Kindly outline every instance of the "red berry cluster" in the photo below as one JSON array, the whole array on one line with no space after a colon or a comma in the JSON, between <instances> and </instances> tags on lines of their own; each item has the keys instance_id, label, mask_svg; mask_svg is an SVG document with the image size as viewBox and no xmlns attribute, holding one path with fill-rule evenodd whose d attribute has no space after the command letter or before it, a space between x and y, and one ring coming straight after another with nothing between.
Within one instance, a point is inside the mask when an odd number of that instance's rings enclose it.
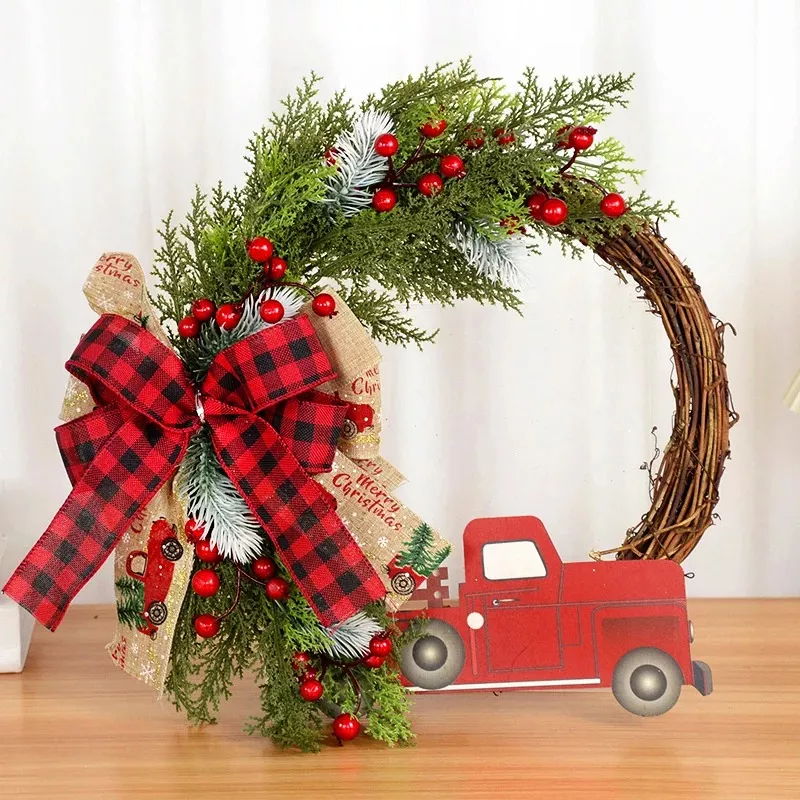
<instances>
[{"instance_id":1,"label":"red berry cluster","mask_svg":"<svg viewBox=\"0 0 800 800\"><path fill-rule=\"evenodd\" d=\"M416 151L403 165L396 169L391 162L386 180L379 186L372 198L372 206L379 214L391 211L397 204L397 188L415 186L420 193L428 197L436 196L444 189L444 179L457 179L463 177L466 173L464 162L461 157L453 153L443 155L424 152L424 145L426 141L442 135L448 126L446 119L430 119L419 128L421 139ZM415 184L406 184L399 180L409 167L429 158L439 158L438 172L429 171L420 176ZM395 135L387 132L379 135L375 140L374 149L378 155L390 159L398 152L399 142Z\"/></svg>"},{"instance_id":2,"label":"red berry cluster","mask_svg":"<svg viewBox=\"0 0 800 800\"><path fill-rule=\"evenodd\" d=\"M195 544L195 556L207 565L197 570L192 577L192 589L199 597L208 598L216 595L220 587L220 579L218 573L212 567L224 560L217 547L204 537L205 533L204 527L191 518L186 523L185 530L187 540ZM284 579L277 575L277 565L273 559L268 557L262 557L255 560L251 565L252 576L240 570L240 574L264 586L267 597L274 601L284 601L289 597L291 585ZM231 612L238 602L238 589L237 598L234 602L232 608L221 617L203 613L194 619L194 627L197 634L203 638L211 638L219 633L221 620Z\"/></svg>"},{"instance_id":3,"label":"red berry cluster","mask_svg":"<svg viewBox=\"0 0 800 800\"><path fill-rule=\"evenodd\" d=\"M308 702L315 702L321 698L324 692L324 687L318 675L317 669L313 666L311 655L305 652L296 652L292 658L292 666L297 675L297 679L299 683L299 693L302 699Z\"/></svg>"},{"instance_id":4,"label":"red berry cluster","mask_svg":"<svg viewBox=\"0 0 800 800\"><path fill-rule=\"evenodd\" d=\"M178 324L178 331L182 338L194 338L199 335L202 324L214 319L219 327L224 330L233 330L241 320L243 309L243 303L226 303L217 308L211 300L202 297L193 303L190 315L182 319ZM275 254L273 243L265 236L258 236L247 242L247 253L252 260L263 265L263 278L266 283L273 284L280 282L286 275L288 268L286 260ZM285 310L282 303L274 298L267 298L260 306L259 313L263 321L270 324L276 324L284 318ZM335 312L335 302L333 297L325 292L314 297L311 308L320 316L332 316Z\"/></svg>"},{"instance_id":5,"label":"red berry cluster","mask_svg":"<svg viewBox=\"0 0 800 800\"><path fill-rule=\"evenodd\" d=\"M208 598L216 595L220 587L219 573L211 568L223 560L216 546L204 538L205 530L203 526L191 518L185 524L185 533L187 540L195 545L195 552L199 560L208 565L196 571L192 577L191 583L192 589L199 597ZM194 623L195 632L202 638L209 638L217 635L220 629L220 619L211 614L201 614L195 618Z\"/></svg>"},{"instance_id":6,"label":"red berry cluster","mask_svg":"<svg viewBox=\"0 0 800 800\"><path fill-rule=\"evenodd\" d=\"M297 652L292 656L291 663L298 679L300 697L307 702L316 702L324 695L324 687L322 681L325 671L325 663L334 663L323 657L323 666L321 674L317 669L310 654L306 652ZM381 632L372 637L369 644L369 653L357 663L371 669L379 669L393 650L393 643L386 632ZM343 712L333 720L333 733L340 742L354 739L360 734L361 726L357 716ZM349 674L360 697L358 685L350 671L355 664L351 663L339 665Z\"/></svg>"}]
</instances>

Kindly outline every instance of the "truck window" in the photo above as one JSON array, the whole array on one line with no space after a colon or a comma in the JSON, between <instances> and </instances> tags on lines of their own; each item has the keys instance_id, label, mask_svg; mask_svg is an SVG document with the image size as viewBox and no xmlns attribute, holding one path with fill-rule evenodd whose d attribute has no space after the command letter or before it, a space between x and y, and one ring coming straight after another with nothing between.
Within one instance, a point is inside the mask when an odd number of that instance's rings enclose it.
<instances>
[{"instance_id":1,"label":"truck window","mask_svg":"<svg viewBox=\"0 0 800 800\"><path fill-rule=\"evenodd\" d=\"M490 580L500 580L522 578L534 578L547 576L547 569L534 542L527 540L488 543L483 546L483 564L485 577Z\"/></svg>"}]
</instances>

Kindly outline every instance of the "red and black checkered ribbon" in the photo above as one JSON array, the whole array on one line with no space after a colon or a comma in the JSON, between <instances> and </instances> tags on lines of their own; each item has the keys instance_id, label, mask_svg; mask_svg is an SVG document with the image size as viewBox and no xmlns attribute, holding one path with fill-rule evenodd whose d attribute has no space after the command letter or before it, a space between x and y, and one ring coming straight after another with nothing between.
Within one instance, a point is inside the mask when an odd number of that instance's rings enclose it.
<instances>
[{"instance_id":1,"label":"red and black checkered ribbon","mask_svg":"<svg viewBox=\"0 0 800 800\"><path fill-rule=\"evenodd\" d=\"M312 389L335 376L308 319L302 315L243 339L217 355L197 393L177 355L139 325L118 315L103 315L81 341L65 367L87 385L99 407L92 412L56 429L57 439L73 488L54 520L5 585L4 591L52 631L58 626L70 602L111 553L133 518L177 470L192 435L201 427L201 412L222 466L273 541L286 567L324 625L339 623L386 593L382 582L336 513L332 497L309 476L330 470L347 406Z\"/></svg>"}]
</instances>

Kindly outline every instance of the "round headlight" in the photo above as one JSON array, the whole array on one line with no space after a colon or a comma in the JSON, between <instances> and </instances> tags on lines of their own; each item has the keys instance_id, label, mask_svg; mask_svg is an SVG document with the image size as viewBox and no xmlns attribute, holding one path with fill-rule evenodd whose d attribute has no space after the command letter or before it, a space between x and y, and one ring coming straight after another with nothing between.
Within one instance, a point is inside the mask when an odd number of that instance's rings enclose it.
<instances>
[{"instance_id":1,"label":"round headlight","mask_svg":"<svg viewBox=\"0 0 800 800\"><path fill-rule=\"evenodd\" d=\"M690 619L688 623L689 637L689 642L692 643L694 642L695 635L693 623Z\"/></svg>"}]
</instances>

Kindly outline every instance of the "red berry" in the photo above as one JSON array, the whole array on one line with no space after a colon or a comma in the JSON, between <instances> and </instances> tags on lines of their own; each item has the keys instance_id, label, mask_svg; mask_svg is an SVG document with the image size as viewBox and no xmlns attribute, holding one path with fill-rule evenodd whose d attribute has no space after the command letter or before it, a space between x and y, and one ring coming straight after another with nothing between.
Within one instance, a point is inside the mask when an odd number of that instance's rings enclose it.
<instances>
[{"instance_id":1,"label":"red berry","mask_svg":"<svg viewBox=\"0 0 800 800\"><path fill-rule=\"evenodd\" d=\"M441 135L447 127L447 121L443 119L436 120L429 120L420 127L420 133L427 138L435 138Z\"/></svg>"},{"instance_id":2,"label":"red berry","mask_svg":"<svg viewBox=\"0 0 800 800\"><path fill-rule=\"evenodd\" d=\"M205 532L204 526L191 518L187 520L185 527L185 533L187 540L193 543L196 543L201 540Z\"/></svg>"},{"instance_id":3,"label":"red berry","mask_svg":"<svg viewBox=\"0 0 800 800\"><path fill-rule=\"evenodd\" d=\"M548 199L547 195L542 192L538 192L529 197L526 202L530 215L533 219L540 220L542 219L542 208Z\"/></svg>"},{"instance_id":4,"label":"red berry","mask_svg":"<svg viewBox=\"0 0 800 800\"><path fill-rule=\"evenodd\" d=\"M263 557L254 561L251 566L253 574L258 580L266 581L273 577L276 574L277 568L275 561L271 558L267 557Z\"/></svg>"},{"instance_id":5,"label":"red berry","mask_svg":"<svg viewBox=\"0 0 800 800\"><path fill-rule=\"evenodd\" d=\"M266 278L271 281L279 281L284 277L288 269L288 265L286 261L280 257L274 256L270 260L264 267L264 273Z\"/></svg>"},{"instance_id":6,"label":"red berry","mask_svg":"<svg viewBox=\"0 0 800 800\"><path fill-rule=\"evenodd\" d=\"M503 128L498 128L494 131L494 135L497 141L498 145L503 146L513 143L515 140L515 136L512 132L508 132Z\"/></svg>"},{"instance_id":7,"label":"red berry","mask_svg":"<svg viewBox=\"0 0 800 800\"><path fill-rule=\"evenodd\" d=\"M220 579L217 573L211 569L200 569L192 576L192 587L194 592L199 596L205 598L210 597L216 594L220 587Z\"/></svg>"},{"instance_id":8,"label":"red berry","mask_svg":"<svg viewBox=\"0 0 800 800\"><path fill-rule=\"evenodd\" d=\"M385 658L392 652L393 646L392 640L386 634L380 634L373 636L369 644L369 649L371 654Z\"/></svg>"},{"instance_id":9,"label":"red berry","mask_svg":"<svg viewBox=\"0 0 800 800\"><path fill-rule=\"evenodd\" d=\"M212 564L218 563L222 561L222 557L216 545L211 543L208 539L202 539L196 543L195 550L197 557L202 561Z\"/></svg>"},{"instance_id":10,"label":"red berry","mask_svg":"<svg viewBox=\"0 0 800 800\"><path fill-rule=\"evenodd\" d=\"M248 244L248 254L251 259L260 263L266 262L273 255L273 245L271 241L265 237L259 236L251 240Z\"/></svg>"},{"instance_id":11,"label":"red berry","mask_svg":"<svg viewBox=\"0 0 800 800\"><path fill-rule=\"evenodd\" d=\"M273 577L267 581L265 592L270 600L281 601L287 599L289 595L290 589L289 583L281 577Z\"/></svg>"},{"instance_id":12,"label":"red berry","mask_svg":"<svg viewBox=\"0 0 800 800\"><path fill-rule=\"evenodd\" d=\"M311 655L305 652L295 652L292 657L292 665L294 670L303 673L311 662Z\"/></svg>"},{"instance_id":13,"label":"red berry","mask_svg":"<svg viewBox=\"0 0 800 800\"><path fill-rule=\"evenodd\" d=\"M300 685L299 692L303 700L310 702L318 701L324 692L323 684L315 678L308 678Z\"/></svg>"},{"instance_id":14,"label":"red berry","mask_svg":"<svg viewBox=\"0 0 800 800\"><path fill-rule=\"evenodd\" d=\"M312 310L319 316L330 317L334 314L336 306L334 297L327 293L322 293L313 298L312 304Z\"/></svg>"},{"instance_id":15,"label":"red berry","mask_svg":"<svg viewBox=\"0 0 800 800\"><path fill-rule=\"evenodd\" d=\"M357 718L351 714L343 713L335 718L333 724L333 732L337 739L341 741L349 741L354 739L359 735L361 727Z\"/></svg>"},{"instance_id":16,"label":"red berry","mask_svg":"<svg viewBox=\"0 0 800 800\"><path fill-rule=\"evenodd\" d=\"M306 679L316 679L318 676L317 670L310 666L308 666L301 670L301 675L297 678L301 682Z\"/></svg>"},{"instance_id":17,"label":"red berry","mask_svg":"<svg viewBox=\"0 0 800 800\"><path fill-rule=\"evenodd\" d=\"M568 146L577 150L584 150L589 148L593 144L594 136L596 129L589 127L575 127L569 134L567 142Z\"/></svg>"},{"instance_id":18,"label":"red berry","mask_svg":"<svg viewBox=\"0 0 800 800\"><path fill-rule=\"evenodd\" d=\"M194 628L197 634L203 638L209 638L215 636L219 631L220 627L220 623L219 619L209 614L202 614L195 618L194 623Z\"/></svg>"},{"instance_id":19,"label":"red berry","mask_svg":"<svg viewBox=\"0 0 800 800\"><path fill-rule=\"evenodd\" d=\"M215 320L218 326L225 330L233 330L241 319L242 313L240 309L234 304L227 303L220 306L215 315Z\"/></svg>"},{"instance_id":20,"label":"red berry","mask_svg":"<svg viewBox=\"0 0 800 800\"><path fill-rule=\"evenodd\" d=\"M551 226L556 226L561 224L567 219L568 213L568 209L566 203L559 198L550 198L544 204L541 210L542 220L547 224Z\"/></svg>"},{"instance_id":21,"label":"red berry","mask_svg":"<svg viewBox=\"0 0 800 800\"><path fill-rule=\"evenodd\" d=\"M215 304L209 299L202 298L195 301L192 306L192 316L200 322L203 323L208 321L214 316L216 309Z\"/></svg>"},{"instance_id":22,"label":"red berry","mask_svg":"<svg viewBox=\"0 0 800 800\"><path fill-rule=\"evenodd\" d=\"M442 157L439 165L442 176L449 178L461 178L466 174L463 160L457 154L450 154Z\"/></svg>"},{"instance_id":23,"label":"red berry","mask_svg":"<svg viewBox=\"0 0 800 800\"><path fill-rule=\"evenodd\" d=\"M178 331L180 336L184 338L194 338L199 334L200 326L199 321L192 316L187 316L180 320L178 324Z\"/></svg>"},{"instance_id":24,"label":"red berry","mask_svg":"<svg viewBox=\"0 0 800 800\"><path fill-rule=\"evenodd\" d=\"M417 180L417 188L422 194L429 197L438 194L443 188L444 183L442 177L435 173L425 173Z\"/></svg>"},{"instance_id":25,"label":"red berry","mask_svg":"<svg viewBox=\"0 0 800 800\"><path fill-rule=\"evenodd\" d=\"M262 320L267 323L274 324L280 321L284 315L284 306L276 299L272 298L264 301L259 308L259 313Z\"/></svg>"},{"instance_id":26,"label":"red berry","mask_svg":"<svg viewBox=\"0 0 800 800\"><path fill-rule=\"evenodd\" d=\"M377 212L384 213L392 210L395 206L397 202L397 196L394 190L390 188L381 188L376 191L372 199L372 206Z\"/></svg>"},{"instance_id":27,"label":"red berry","mask_svg":"<svg viewBox=\"0 0 800 800\"><path fill-rule=\"evenodd\" d=\"M380 668L383 664L385 659L381 656L373 654L370 654L362 660L363 665L371 669L375 669Z\"/></svg>"},{"instance_id":28,"label":"red berry","mask_svg":"<svg viewBox=\"0 0 800 800\"><path fill-rule=\"evenodd\" d=\"M398 151L399 145L397 137L391 133L384 133L377 137L374 145L374 149L377 154L384 157L388 157L392 156Z\"/></svg>"},{"instance_id":29,"label":"red berry","mask_svg":"<svg viewBox=\"0 0 800 800\"><path fill-rule=\"evenodd\" d=\"M610 193L603 198L600 204L601 211L606 217L614 218L618 217L625 213L627 207L624 199L619 193Z\"/></svg>"},{"instance_id":30,"label":"red berry","mask_svg":"<svg viewBox=\"0 0 800 800\"><path fill-rule=\"evenodd\" d=\"M484 129L481 127L466 126L465 131L468 135L468 136L463 143L468 149L479 149L485 144L484 133Z\"/></svg>"},{"instance_id":31,"label":"red berry","mask_svg":"<svg viewBox=\"0 0 800 800\"><path fill-rule=\"evenodd\" d=\"M336 165L337 161L338 149L333 147L327 149L324 153L324 159L328 165L332 166Z\"/></svg>"}]
</instances>

